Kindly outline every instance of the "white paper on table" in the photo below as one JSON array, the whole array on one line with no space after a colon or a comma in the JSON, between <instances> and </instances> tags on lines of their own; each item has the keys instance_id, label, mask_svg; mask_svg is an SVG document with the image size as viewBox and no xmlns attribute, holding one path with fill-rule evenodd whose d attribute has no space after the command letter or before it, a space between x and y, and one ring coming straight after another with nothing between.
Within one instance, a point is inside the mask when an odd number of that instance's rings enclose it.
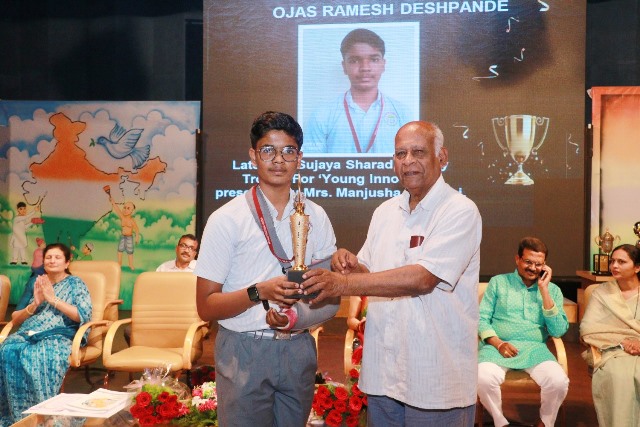
<instances>
[{"instance_id":1,"label":"white paper on table","mask_svg":"<svg viewBox=\"0 0 640 427\"><path fill-rule=\"evenodd\" d=\"M131 405L134 393L113 391L101 388L89 394L72 394L62 393L36 405L23 412L26 414L55 415L78 417L99 418L108 418Z\"/></svg>"}]
</instances>

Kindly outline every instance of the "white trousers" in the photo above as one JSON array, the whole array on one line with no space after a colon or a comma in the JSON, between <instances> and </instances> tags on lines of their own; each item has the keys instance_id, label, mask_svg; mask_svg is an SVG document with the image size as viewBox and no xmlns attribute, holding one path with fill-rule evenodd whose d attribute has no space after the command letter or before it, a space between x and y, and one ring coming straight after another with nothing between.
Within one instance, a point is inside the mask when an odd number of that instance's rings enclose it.
<instances>
[{"instance_id":1,"label":"white trousers","mask_svg":"<svg viewBox=\"0 0 640 427\"><path fill-rule=\"evenodd\" d=\"M541 397L540 418L546 427L554 426L558 411L568 392L569 379L560 365L555 361L545 361L530 368L524 369L541 388ZM502 411L502 401L500 385L504 382L506 373L509 369L490 362L481 362L478 367L478 395L481 403L491 415L496 427L505 426L509 424Z\"/></svg>"}]
</instances>

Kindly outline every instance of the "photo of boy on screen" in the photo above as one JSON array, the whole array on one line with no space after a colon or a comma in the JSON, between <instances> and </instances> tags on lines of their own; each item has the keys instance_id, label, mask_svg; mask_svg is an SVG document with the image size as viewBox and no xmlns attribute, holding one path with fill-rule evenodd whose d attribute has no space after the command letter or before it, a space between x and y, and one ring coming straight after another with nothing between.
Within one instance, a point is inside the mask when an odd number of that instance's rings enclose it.
<instances>
[{"instance_id":1,"label":"photo of boy on screen","mask_svg":"<svg viewBox=\"0 0 640 427\"><path fill-rule=\"evenodd\" d=\"M304 129L305 141L305 154L321 153L360 154L392 154L394 149L394 138L398 129L407 122L418 118L407 105L380 89L380 82L386 70L387 63L385 42L378 33L369 29L360 27L351 30L344 36L340 44L341 63L342 71L349 81L349 87L332 100L319 104L311 113Z\"/></svg>"}]
</instances>

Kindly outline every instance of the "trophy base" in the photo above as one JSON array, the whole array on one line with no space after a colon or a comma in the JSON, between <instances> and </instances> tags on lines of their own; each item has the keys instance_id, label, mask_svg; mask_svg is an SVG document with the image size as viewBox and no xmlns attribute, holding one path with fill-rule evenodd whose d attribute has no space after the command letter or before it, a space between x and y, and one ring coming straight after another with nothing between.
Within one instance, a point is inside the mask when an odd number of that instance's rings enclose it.
<instances>
[{"instance_id":1,"label":"trophy base","mask_svg":"<svg viewBox=\"0 0 640 427\"><path fill-rule=\"evenodd\" d=\"M528 175L521 171L518 171L509 178L505 183L505 184L514 185L521 185L525 186L528 185L532 185L535 183L534 182Z\"/></svg>"},{"instance_id":2,"label":"trophy base","mask_svg":"<svg viewBox=\"0 0 640 427\"><path fill-rule=\"evenodd\" d=\"M303 270L287 270L287 280L293 282L300 284L305 280L301 277L310 270L307 269ZM290 299L312 299L317 297L318 293L308 294L307 295L303 294L297 294L289 296Z\"/></svg>"},{"instance_id":3,"label":"trophy base","mask_svg":"<svg viewBox=\"0 0 640 427\"><path fill-rule=\"evenodd\" d=\"M610 260L608 254L594 254L593 259L593 265L594 269L593 274L596 275L611 275L609 268L609 264Z\"/></svg>"}]
</instances>

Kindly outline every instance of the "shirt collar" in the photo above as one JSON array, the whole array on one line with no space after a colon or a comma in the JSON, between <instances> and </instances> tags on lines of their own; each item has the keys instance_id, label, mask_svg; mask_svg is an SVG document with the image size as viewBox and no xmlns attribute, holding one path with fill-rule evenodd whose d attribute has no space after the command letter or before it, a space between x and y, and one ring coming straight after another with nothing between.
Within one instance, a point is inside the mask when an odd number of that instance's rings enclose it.
<instances>
[{"instance_id":1,"label":"shirt collar","mask_svg":"<svg viewBox=\"0 0 640 427\"><path fill-rule=\"evenodd\" d=\"M441 197L443 191L446 187L444 179L442 173L437 180L431 188L418 204L416 207L416 209L428 210L435 205L434 201ZM409 192L405 189L402 194L400 205L400 208L406 211L406 212L410 212L410 208L409 204L410 196Z\"/></svg>"}]
</instances>

